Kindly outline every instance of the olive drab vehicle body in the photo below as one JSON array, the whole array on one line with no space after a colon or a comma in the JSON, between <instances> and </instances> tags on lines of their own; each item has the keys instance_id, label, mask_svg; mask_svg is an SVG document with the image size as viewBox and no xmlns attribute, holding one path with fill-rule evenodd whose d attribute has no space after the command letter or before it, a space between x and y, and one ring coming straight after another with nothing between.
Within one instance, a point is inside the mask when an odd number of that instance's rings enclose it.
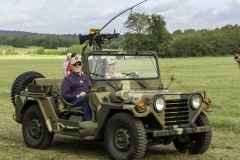
<instances>
[{"instance_id":1,"label":"olive drab vehicle body","mask_svg":"<svg viewBox=\"0 0 240 160\"><path fill-rule=\"evenodd\" d=\"M39 149L45 149L50 146L55 134L60 134L78 137L83 139L92 140L104 140L107 153L111 159L143 159L147 146L163 144L166 145L173 143L177 150L182 153L203 154L210 146L212 135L211 126L205 112L211 112L210 101L204 90L189 92L180 92L170 91L169 87L164 87L161 80L160 64L156 53L148 51L101 51L101 45L109 41L113 38L117 38L120 34L101 34L100 30L92 29L88 35L80 35L80 44L86 44L94 47L94 51L87 52L83 49L82 56L83 66L83 70L86 75L89 87L88 101L92 112L92 117L91 121L84 121L84 116L83 107L80 102L78 107L71 108L71 104L62 98L61 84L64 78L47 78L40 73L34 71L30 71L20 74L13 83L11 91L12 102L15 108L14 120L22 125L23 139L28 147ZM109 65L116 70L114 74L108 75ZM170 83L174 80L173 75Z\"/></svg>"}]
</instances>

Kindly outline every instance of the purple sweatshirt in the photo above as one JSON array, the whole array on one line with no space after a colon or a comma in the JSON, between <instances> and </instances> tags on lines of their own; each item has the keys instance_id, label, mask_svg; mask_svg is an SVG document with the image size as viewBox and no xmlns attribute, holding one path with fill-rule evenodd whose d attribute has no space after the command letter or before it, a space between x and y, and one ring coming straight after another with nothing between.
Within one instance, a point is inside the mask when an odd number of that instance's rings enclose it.
<instances>
[{"instance_id":1,"label":"purple sweatshirt","mask_svg":"<svg viewBox=\"0 0 240 160\"><path fill-rule=\"evenodd\" d=\"M69 102L75 100L77 95L84 91L87 95L89 91L87 80L85 75L78 75L73 72L65 77L64 78L62 84L62 94L64 99Z\"/></svg>"}]
</instances>

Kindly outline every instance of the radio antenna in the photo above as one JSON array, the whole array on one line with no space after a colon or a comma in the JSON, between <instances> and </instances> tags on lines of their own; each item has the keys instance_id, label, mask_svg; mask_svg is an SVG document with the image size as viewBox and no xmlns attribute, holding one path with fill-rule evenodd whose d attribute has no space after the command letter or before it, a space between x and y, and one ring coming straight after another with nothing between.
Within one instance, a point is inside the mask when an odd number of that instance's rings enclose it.
<instances>
[{"instance_id":1,"label":"radio antenna","mask_svg":"<svg viewBox=\"0 0 240 160\"><path fill-rule=\"evenodd\" d=\"M111 22L120 15L124 13L129 10L131 10L135 7L147 1L148 0L145 0L141 2L125 10L117 15L113 18L98 31L101 32L101 30L102 30Z\"/></svg>"}]
</instances>

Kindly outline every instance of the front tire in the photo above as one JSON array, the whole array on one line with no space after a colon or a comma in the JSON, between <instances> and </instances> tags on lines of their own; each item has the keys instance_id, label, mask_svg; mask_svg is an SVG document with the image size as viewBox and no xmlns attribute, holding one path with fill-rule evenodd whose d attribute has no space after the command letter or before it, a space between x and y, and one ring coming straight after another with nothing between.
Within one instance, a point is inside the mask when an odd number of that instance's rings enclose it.
<instances>
[{"instance_id":1,"label":"front tire","mask_svg":"<svg viewBox=\"0 0 240 160\"><path fill-rule=\"evenodd\" d=\"M33 105L29 107L25 113L23 119L22 128L22 132L24 139L25 142L28 147L38 149L44 149L48 148L51 144L53 139L54 134L49 132L46 125L43 117L42 114L38 105Z\"/></svg>"},{"instance_id":2,"label":"front tire","mask_svg":"<svg viewBox=\"0 0 240 160\"><path fill-rule=\"evenodd\" d=\"M211 143L212 135L212 131L209 132L206 132L191 134L186 135L181 137L181 139L185 139L190 141L186 142L180 142L178 141L179 139L174 140L174 144L177 150L182 153L199 154L203 154L209 147ZM197 126L210 126L210 123L207 117L204 113L201 113L198 118L197 117L195 124L196 122Z\"/></svg>"},{"instance_id":3,"label":"front tire","mask_svg":"<svg viewBox=\"0 0 240 160\"><path fill-rule=\"evenodd\" d=\"M142 159L145 153L146 149L147 140L146 137L146 133L142 123L139 118L134 118L131 114L123 113L119 113L114 115L113 115L109 120L106 126L105 131L105 143L106 149L111 159L124 160L135 160Z\"/></svg>"}]
</instances>

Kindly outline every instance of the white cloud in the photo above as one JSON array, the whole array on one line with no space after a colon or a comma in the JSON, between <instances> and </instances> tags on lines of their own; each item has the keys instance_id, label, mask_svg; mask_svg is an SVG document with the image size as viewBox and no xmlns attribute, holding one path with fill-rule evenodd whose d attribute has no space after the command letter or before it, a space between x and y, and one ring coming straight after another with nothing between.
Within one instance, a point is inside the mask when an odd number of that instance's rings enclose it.
<instances>
[{"instance_id":1,"label":"white cloud","mask_svg":"<svg viewBox=\"0 0 240 160\"><path fill-rule=\"evenodd\" d=\"M187 23L189 18L185 16L176 16L173 22L175 21L176 22L183 23Z\"/></svg>"},{"instance_id":2,"label":"white cloud","mask_svg":"<svg viewBox=\"0 0 240 160\"><path fill-rule=\"evenodd\" d=\"M1 7L0 14L0 30L19 30L31 32L63 34L82 33L88 33L90 27L101 28L112 18L126 9L141 2L141 0L123 0L119 1L105 0L98 1L80 0L42 0L38 1L32 0L16 0L12 1L0 0ZM158 14L165 17L166 25L166 28L171 32L181 28L182 30L191 28L198 29L222 27L223 25L230 24L240 24L240 14L239 10L240 6L240 0L233 0L229 1L223 0L164 0L161 1L157 0L149 0L134 8L133 7L133 12L137 12L153 14ZM113 32L113 29L120 31L130 12L128 11L111 22L104 30L104 32Z\"/></svg>"},{"instance_id":3,"label":"white cloud","mask_svg":"<svg viewBox=\"0 0 240 160\"><path fill-rule=\"evenodd\" d=\"M23 14L19 14L16 18L17 22L21 23L22 22L26 22L30 20L30 19L29 15L25 14L21 13Z\"/></svg>"},{"instance_id":4,"label":"white cloud","mask_svg":"<svg viewBox=\"0 0 240 160\"><path fill-rule=\"evenodd\" d=\"M236 0L235 2L240 5L240 0Z\"/></svg>"},{"instance_id":5,"label":"white cloud","mask_svg":"<svg viewBox=\"0 0 240 160\"><path fill-rule=\"evenodd\" d=\"M99 17L104 17L109 15L113 13L113 9L107 9L99 13Z\"/></svg>"}]
</instances>

